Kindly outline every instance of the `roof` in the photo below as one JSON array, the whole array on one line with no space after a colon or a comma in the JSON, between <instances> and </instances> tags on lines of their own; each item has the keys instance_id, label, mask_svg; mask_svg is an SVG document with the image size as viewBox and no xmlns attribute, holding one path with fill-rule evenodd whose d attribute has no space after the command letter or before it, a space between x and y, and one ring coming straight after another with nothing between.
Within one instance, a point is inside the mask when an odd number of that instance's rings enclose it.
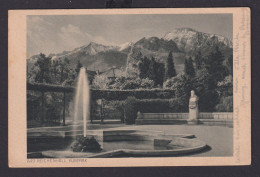
<instances>
[{"instance_id":1,"label":"roof","mask_svg":"<svg viewBox=\"0 0 260 177\"><path fill-rule=\"evenodd\" d=\"M100 75L104 75L111 78L112 77L117 77L118 74L117 74L119 70L118 68L112 68L108 70L101 73L100 74Z\"/></svg>"}]
</instances>

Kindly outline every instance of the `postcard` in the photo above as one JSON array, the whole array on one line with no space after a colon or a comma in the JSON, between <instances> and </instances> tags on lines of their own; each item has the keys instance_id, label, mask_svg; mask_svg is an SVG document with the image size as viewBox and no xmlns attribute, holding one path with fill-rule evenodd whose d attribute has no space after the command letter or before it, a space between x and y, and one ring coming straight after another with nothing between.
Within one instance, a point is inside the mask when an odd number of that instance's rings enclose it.
<instances>
[{"instance_id":1,"label":"postcard","mask_svg":"<svg viewBox=\"0 0 260 177\"><path fill-rule=\"evenodd\" d=\"M251 165L251 31L250 8L243 8L202 8L114 9L56 10L10 10L8 18L8 145L9 167L124 167L147 166L206 166Z\"/></svg>"}]
</instances>

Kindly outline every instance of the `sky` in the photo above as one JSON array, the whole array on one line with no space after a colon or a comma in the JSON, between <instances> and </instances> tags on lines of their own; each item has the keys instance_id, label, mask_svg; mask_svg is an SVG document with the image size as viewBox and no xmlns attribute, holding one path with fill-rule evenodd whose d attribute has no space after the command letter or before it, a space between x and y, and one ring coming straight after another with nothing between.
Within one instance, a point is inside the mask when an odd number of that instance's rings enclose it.
<instances>
[{"instance_id":1,"label":"sky","mask_svg":"<svg viewBox=\"0 0 260 177\"><path fill-rule=\"evenodd\" d=\"M233 33L233 25L232 14L189 14L191 15L183 14L178 15L176 14L155 14L151 15L145 14L147 15L47 15L27 16L27 56L29 57L36 54L43 53L47 55L51 53L59 53L66 50L73 50L73 49L92 42L100 43L106 45L121 45L127 42L135 42L144 37L150 37L155 36L160 38L175 28L187 27L192 28L198 31L213 34L221 35L230 39L232 39Z\"/></svg>"}]
</instances>

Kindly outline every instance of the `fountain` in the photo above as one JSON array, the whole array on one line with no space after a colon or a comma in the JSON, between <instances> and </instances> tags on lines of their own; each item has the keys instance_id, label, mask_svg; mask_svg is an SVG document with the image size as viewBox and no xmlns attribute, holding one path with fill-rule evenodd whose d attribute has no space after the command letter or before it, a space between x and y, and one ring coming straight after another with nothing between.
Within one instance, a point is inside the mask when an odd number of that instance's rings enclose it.
<instances>
[{"instance_id":1,"label":"fountain","mask_svg":"<svg viewBox=\"0 0 260 177\"><path fill-rule=\"evenodd\" d=\"M86 71L84 67L83 66L80 70L77 84L76 88L76 92L74 108L74 124L76 124L79 120L80 114L82 114L83 120L83 136L86 137L87 127L87 121L89 117L89 101L90 96L89 92L88 79L86 75Z\"/></svg>"},{"instance_id":2,"label":"fountain","mask_svg":"<svg viewBox=\"0 0 260 177\"><path fill-rule=\"evenodd\" d=\"M72 143L71 148L74 152L87 152L87 151L91 152L95 151L99 151L101 150L100 145L93 136L89 137L87 137L87 124L89 119L90 111L90 103L89 105L90 99L89 88L88 83L88 79L86 74L86 70L83 66L80 70L77 84L76 88L76 92L74 110L74 116L73 137L77 139ZM82 117L83 121L83 136L76 136L77 125L79 120L79 117Z\"/></svg>"}]
</instances>

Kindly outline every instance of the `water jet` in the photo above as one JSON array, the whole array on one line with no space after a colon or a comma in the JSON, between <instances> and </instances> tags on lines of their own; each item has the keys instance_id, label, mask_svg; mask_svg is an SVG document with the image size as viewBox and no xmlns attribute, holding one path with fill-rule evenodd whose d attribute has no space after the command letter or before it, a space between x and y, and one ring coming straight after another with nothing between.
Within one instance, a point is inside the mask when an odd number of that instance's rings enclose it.
<instances>
[{"instance_id":1,"label":"water jet","mask_svg":"<svg viewBox=\"0 0 260 177\"><path fill-rule=\"evenodd\" d=\"M82 67L79 72L78 81L76 87L76 93L74 107L74 115L73 132L75 140L74 141L70 147L73 152L78 152L95 151L99 151L101 150L100 145L93 136L92 136L88 138L87 135L87 126L89 118L90 112L90 94L88 78L86 72L86 68ZM78 136L76 135L77 125L78 121L81 116L83 120L83 136Z\"/></svg>"}]
</instances>

